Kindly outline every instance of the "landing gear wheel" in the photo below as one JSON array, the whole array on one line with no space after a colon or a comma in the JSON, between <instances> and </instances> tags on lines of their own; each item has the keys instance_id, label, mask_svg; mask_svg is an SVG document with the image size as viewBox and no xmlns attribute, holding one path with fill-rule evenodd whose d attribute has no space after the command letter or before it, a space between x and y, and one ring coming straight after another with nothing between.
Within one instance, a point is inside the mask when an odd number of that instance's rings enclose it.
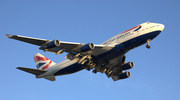
<instances>
[{"instance_id":1,"label":"landing gear wheel","mask_svg":"<svg viewBox=\"0 0 180 100\"><path fill-rule=\"evenodd\" d=\"M150 49L150 45L146 45L146 48Z\"/></svg>"},{"instance_id":2,"label":"landing gear wheel","mask_svg":"<svg viewBox=\"0 0 180 100\"><path fill-rule=\"evenodd\" d=\"M92 70L94 71L92 72L96 74L97 72L97 70Z\"/></svg>"},{"instance_id":3,"label":"landing gear wheel","mask_svg":"<svg viewBox=\"0 0 180 100\"><path fill-rule=\"evenodd\" d=\"M88 68L85 69L89 71L90 71L90 70L89 66Z\"/></svg>"},{"instance_id":4,"label":"landing gear wheel","mask_svg":"<svg viewBox=\"0 0 180 100\"><path fill-rule=\"evenodd\" d=\"M150 44L148 43L152 40L148 39L147 42L146 48L150 49Z\"/></svg>"}]
</instances>

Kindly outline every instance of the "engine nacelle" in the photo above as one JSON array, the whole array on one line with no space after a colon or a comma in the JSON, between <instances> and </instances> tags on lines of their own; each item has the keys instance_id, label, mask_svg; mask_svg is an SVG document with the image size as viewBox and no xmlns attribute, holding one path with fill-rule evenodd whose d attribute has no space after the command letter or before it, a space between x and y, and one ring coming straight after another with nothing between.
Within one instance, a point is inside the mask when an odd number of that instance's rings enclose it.
<instances>
[{"instance_id":1,"label":"engine nacelle","mask_svg":"<svg viewBox=\"0 0 180 100\"><path fill-rule=\"evenodd\" d=\"M118 76L118 79L124 79L130 77L130 75L131 75L129 71L125 72L124 72Z\"/></svg>"},{"instance_id":2,"label":"engine nacelle","mask_svg":"<svg viewBox=\"0 0 180 100\"><path fill-rule=\"evenodd\" d=\"M93 43L89 43L84 45L80 48L81 52L85 52L91 50L95 49L94 48L94 44Z\"/></svg>"},{"instance_id":3,"label":"engine nacelle","mask_svg":"<svg viewBox=\"0 0 180 100\"><path fill-rule=\"evenodd\" d=\"M115 81L122 79L124 79L130 77L131 73L130 75L130 72L126 71L128 72L124 72L117 76L112 76L112 79Z\"/></svg>"},{"instance_id":4,"label":"engine nacelle","mask_svg":"<svg viewBox=\"0 0 180 100\"><path fill-rule=\"evenodd\" d=\"M124 65L122 66L122 70L126 70L130 69L134 67L134 63L132 62L128 62L124 63Z\"/></svg>"},{"instance_id":5,"label":"engine nacelle","mask_svg":"<svg viewBox=\"0 0 180 100\"><path fill-rule=\"evenodd\" d=\"M54 40L50 42L46 45L46 49L48 49L60 46L60 41L58 40Z\"/></svg>"}]
</instances>

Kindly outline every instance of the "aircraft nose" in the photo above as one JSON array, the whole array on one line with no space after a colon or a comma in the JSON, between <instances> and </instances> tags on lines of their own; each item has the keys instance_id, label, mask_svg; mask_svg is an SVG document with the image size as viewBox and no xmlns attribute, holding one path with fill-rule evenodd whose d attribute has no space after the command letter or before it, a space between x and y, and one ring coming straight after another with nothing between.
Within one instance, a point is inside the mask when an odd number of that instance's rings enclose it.
<instances>
[{"instance_id":1,"label":"aircraft nose","mask_svg":"<svg viewBox=\"0 0 180 100\"><path fill-rule=\"evenodd\" d=\"M162 30L166 27L162 24L159 25L161 31L164 31Z\"/></svg>"}]
</instances>

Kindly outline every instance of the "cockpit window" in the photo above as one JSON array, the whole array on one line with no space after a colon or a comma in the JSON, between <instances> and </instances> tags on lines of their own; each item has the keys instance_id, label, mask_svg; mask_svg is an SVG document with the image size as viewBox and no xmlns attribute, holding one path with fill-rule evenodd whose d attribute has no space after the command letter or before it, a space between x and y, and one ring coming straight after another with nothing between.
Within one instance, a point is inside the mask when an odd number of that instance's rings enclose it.
<instances>
[{"instance_id":1,"label":"cockpit window","mask_svg":"<svg viewBox=\"0 0 180 100\"><path fill-rule=\"evenodd\" d=\"M147 22L147 24L151 23L152 22Z\"/></svg>"},{"instance_id":2,"label":"cockpit window","mask_svg":"<svg viewBox=\"0 0 180 100\"><path fill-rule=\"evenodd\" d=\"M134 31L134 32L139 30L141 27L142 26L138 26L140 27L135 30Z\"/></svg>"}]
</instances>

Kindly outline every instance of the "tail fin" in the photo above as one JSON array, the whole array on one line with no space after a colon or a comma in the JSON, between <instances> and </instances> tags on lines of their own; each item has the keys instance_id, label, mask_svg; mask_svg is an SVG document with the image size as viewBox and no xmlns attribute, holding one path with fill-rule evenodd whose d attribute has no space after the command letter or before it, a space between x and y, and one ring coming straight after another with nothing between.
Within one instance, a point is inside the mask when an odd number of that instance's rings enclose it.
<instances>
[{"instance_id":1,"label":"tail fin","mask_svg":"<svg viewBox=\"0 0 180 100\"><path fill-rule=\"evenodd\" d=\"M44 70L56 64L57 63L55 63L44 56L39 53L38 52L35 56L34 54L34 59L38 70L39 69Z\"/></svg>"}]
</instances>

